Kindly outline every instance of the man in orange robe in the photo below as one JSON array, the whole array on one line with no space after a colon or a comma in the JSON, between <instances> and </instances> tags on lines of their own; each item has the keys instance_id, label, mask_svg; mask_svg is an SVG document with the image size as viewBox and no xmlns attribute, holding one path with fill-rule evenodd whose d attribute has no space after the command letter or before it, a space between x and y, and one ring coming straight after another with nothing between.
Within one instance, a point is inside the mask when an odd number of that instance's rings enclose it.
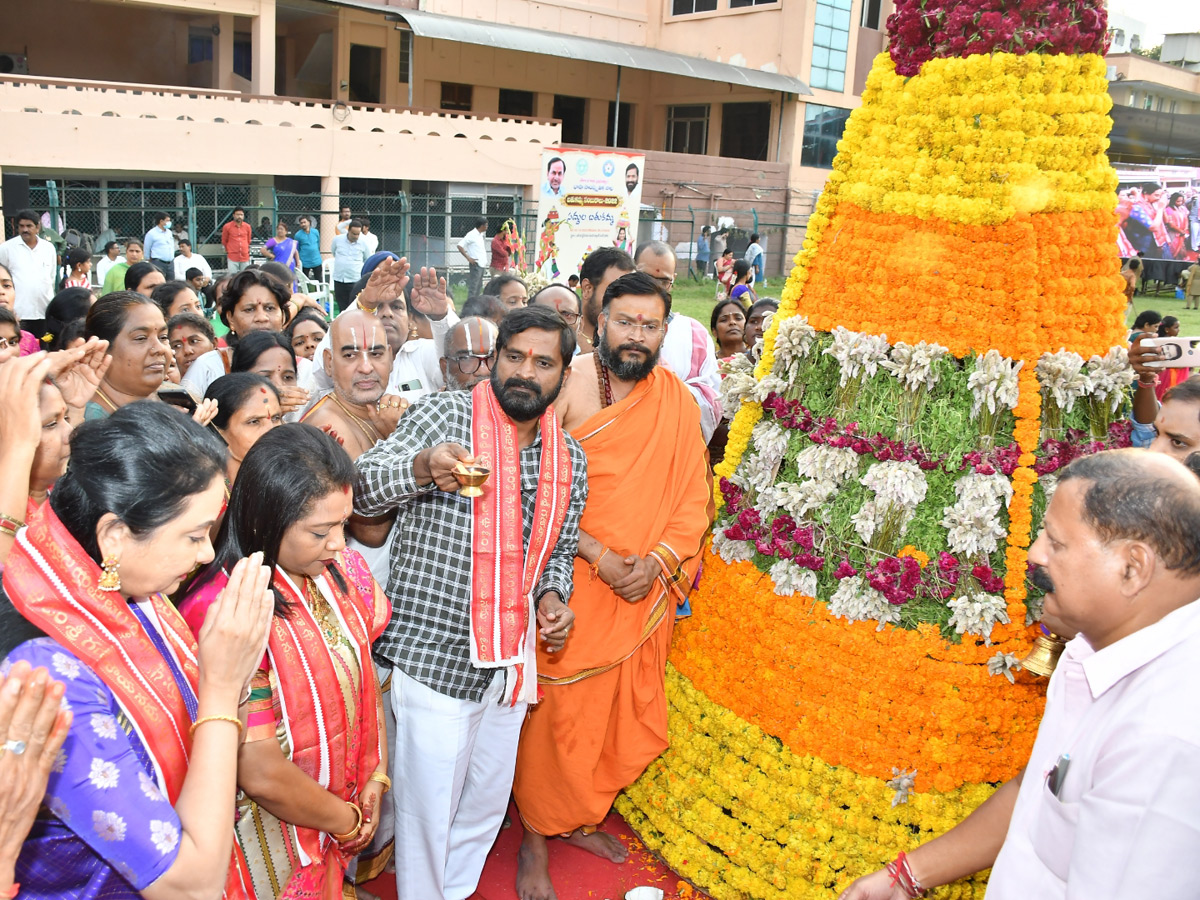
<instances>
[{"instance_id":1,"label":"man in orange robe","mask_svg":"<svg viewBox=\"0 0 1200 900\"><path fill-rule=\"evenodd\" d=\"M710 521L711 492L698 406L681 379L657 363L671 298L653 278L633 272L614 281L605 293L596 353L578 356L558 404L564 428L581 443L588 458L589 498L582 517L571 604L577 627L562 651L539 654L538 669L543 696L527 717L519 744L514 792L526 832L520 854L517 891L522 900L554 900L555 894L549 877L546 838L557 836L618 863L627 855L618 840L597 830L619 792L634 781L668 745L665 669L677 604L685 598L698 569L701 544Z\"/></svg>"}]
</instances>

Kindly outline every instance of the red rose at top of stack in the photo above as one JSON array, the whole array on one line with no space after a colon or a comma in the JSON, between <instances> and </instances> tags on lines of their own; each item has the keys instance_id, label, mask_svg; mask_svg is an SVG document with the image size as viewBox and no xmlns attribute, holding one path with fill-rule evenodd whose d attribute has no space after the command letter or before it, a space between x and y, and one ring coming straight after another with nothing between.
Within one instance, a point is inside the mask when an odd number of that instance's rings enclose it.
<instances>
[{"instance_id":1,"label":"red rose at top of stack","mask_svg":"<svg viewBox=\"0 0 1200 900\"><path fill-rule=\"evenodd\" d=\"M1106 53L1108 46L1105 0L979 0L970 4L957 0L897 0L896 10L887 20L890 53L898 73L907 76L916 75L925 61L935 58L948 58L1002 52L1020 55L1030 53L1059 54Z\"/></svg>"}]
</instances>

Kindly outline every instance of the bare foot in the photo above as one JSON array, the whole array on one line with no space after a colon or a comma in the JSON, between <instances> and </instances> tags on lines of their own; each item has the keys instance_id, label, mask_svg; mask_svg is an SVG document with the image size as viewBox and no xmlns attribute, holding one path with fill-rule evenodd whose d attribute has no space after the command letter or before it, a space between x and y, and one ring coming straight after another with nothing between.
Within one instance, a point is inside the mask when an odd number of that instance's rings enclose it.
<instances>
[{"instance_id":1,"label":"bare foot","mask_svg":"<svg viewBox=\"0 0 1200 900\"><path fill-rule=\"evenodd\" d=\"M628 857L628 851L619 839L602 831L598 831L585 835L581 830L577 830L565 839L566 843L586 850L600 857L619 864L625 862Z\"/></svg>"},{"instance_id":2,"label":"bare foot","mask_svg":"<svg viewBox=\"0 0 1200 900\"><path fill-rule=\"evenodd\" d=\"M548 851L546 838L526 829L519 852L516 891L520 900L557 900L548 869Z\"/></svg>"}]
</instances>

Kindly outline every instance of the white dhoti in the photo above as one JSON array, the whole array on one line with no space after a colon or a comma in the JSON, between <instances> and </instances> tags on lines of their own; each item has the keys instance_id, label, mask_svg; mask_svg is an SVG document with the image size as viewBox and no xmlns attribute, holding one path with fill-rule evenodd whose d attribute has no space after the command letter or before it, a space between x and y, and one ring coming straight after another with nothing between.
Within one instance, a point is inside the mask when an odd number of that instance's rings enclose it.
<instances>
[{"instance_id":1,"label":"white dhoti","mask_svg":"<svg viewBox=\"0 0 1200 900\"><path fill-rule=\"evenodd\" d=\"M455 699L429 688L397 669L392 669L391 706L395 719L395 735L392 752L395 867L399 900L465 900L476 890L486 857L498 833L508 805L514 774L517 747L528 704L499 705L505 689L505 672L499 669L481 702Z\"/></svg>"}]
</instances>

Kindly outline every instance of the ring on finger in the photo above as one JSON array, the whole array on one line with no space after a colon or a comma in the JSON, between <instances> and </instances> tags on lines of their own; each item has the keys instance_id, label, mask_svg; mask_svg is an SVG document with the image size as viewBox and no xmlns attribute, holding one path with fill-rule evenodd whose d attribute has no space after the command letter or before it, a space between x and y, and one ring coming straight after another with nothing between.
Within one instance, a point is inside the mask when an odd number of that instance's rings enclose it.
<instances>
[{"instance_id":1,"label":"ring on finger","mask_svg":"<svg viewBox=\"0 0 1200 900\"><path fill-rule=\"evenodd\" d=\"M11 752L15 755L19 756L25 753L27 747L26 742L17 740L10 740L4 742L0 749L0 753L7 751Z\"/></svg>"}]
</instances>

